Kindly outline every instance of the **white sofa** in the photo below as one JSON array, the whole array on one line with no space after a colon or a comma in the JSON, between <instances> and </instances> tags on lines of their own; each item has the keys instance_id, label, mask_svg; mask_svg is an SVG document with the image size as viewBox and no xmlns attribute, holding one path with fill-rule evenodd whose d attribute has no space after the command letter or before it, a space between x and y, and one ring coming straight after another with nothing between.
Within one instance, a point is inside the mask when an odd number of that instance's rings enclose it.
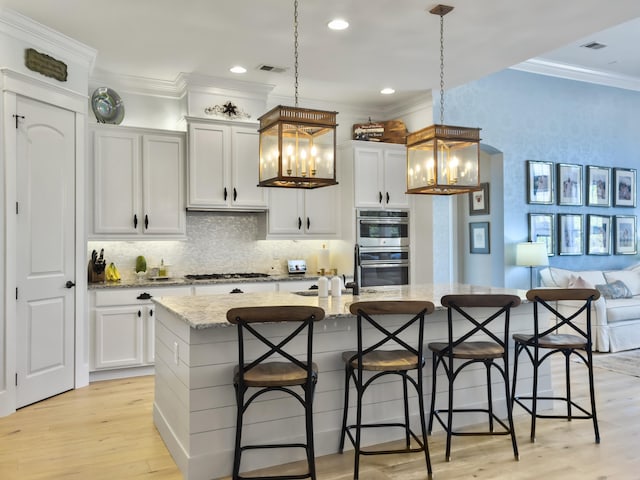
<instances>
[{"instance_id":1,"label":"white sofa","mask_svg":"<svg viewBox=\"0 0 640 480\"><path fill-rule=\"evenodd\" d=\"M636 348L640 348L640 264L621 270L605 271L596 270L574 271L550 267L540 270L541 287L570 288L594 288L599 285L606 285L618 281L623 282L622 288L626 293L622 299L602 296L592 304L592 332L594 340L594 350L604 352L614 352ZM564 309L571 306L559 304L558 311L562 314Z\"/></svg>"}]
</instances>

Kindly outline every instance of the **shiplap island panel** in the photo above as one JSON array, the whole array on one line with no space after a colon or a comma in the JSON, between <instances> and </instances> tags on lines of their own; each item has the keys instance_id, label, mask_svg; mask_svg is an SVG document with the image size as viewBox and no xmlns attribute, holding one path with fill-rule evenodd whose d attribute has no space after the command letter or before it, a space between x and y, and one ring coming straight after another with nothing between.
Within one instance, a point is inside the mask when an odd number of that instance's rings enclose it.
<instances>
[{"instance_id":1,"label":"shiplap island panel","mask_svg":"<svg viewBox=\"0 0 640 480\"><path fill-rule=\"evenodd\" d=\"M156 299L156 386L154 406L154 421L162 437L186 480L210 480L230 475L233 456L236 407L232 377L237 358L236 328L226 322L226 311L232 307L270 305L315 305L325 309L326 319L316 324L314 336L314 358L319 368L319 377L314 401L315 455L335 454L339 443L344 387L344 370L340 352L354 348L356 342L355 319L349 312L349 305L356 300L417 299L434 301L437 310L426 318L424 342L446 340L446 310L438 303L442 295L452 293L510 293L524 298L525 291L455 284L365 288L357 298L351 295L323 298L284 292L166 297ZM244 441L301 441L304 435L304 418L302 410L295 400L275 392L260 399L245 416ZM363 418L396 422L403 413L401 387L380 382L367 392ZM456 404L470 406L486 403L486 376L483 366L463 372L456 382ZM271 450L266 452L251 452L243 457L242 472L301 459L300 452ZM530 332L532 328L532 307L526 302L512 311L511 332ZM363 439L363 444L373 444L391 440L388 436L402 433L375 429ZM493 396L499 414L504 397L504 386L495 374ZM425 404L429 405L431 391L431 356L427 352L427 365L425 371ZM278 324L260 326L275 338L281 336L282 328ZM551 392L550 371L545 371L541 381L541 391ZM446 403L446 380L441 378L437 386L444 391L437 397ZM527 385L522 379L531 373L525 368L520 373L519 387ZM301 338L296 340L302 353L306 340ZM417 412L412 401L412 418L417 421ZM384 321L390 324L400 320L390 316ZM466 423L481 420L469 418Z\"/></svg>"}]
</instances>

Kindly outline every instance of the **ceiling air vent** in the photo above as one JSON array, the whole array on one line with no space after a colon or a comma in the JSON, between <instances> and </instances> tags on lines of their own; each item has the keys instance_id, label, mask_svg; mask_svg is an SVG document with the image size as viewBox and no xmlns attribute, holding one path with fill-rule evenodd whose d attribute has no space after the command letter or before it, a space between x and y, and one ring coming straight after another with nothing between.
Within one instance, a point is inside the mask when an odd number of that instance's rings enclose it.
<instances>
[{"instance_id":1,"label":"ceiling air vent","mask_svg":"<svg viewBox=\"0 0 640 480\"><path fill-rule=\"evenodd\" d=\"M582 47L590 49L595 50L601 49L606 47L607 45L596 42L590 42L588 43L580 46Z\"/></svg>"},{"instance_id":2,"label":"ceiling air vent","mask_svg":"<svg viewBox=\"0 0 640 480\"><path fill-rule=\"evenodd\" d=\"M278 73L282 73L286 71L287 69L283 67L274 66L270 65L263 64L258 66L258 70L269 72Z\"/></svg>"}]
</instances>

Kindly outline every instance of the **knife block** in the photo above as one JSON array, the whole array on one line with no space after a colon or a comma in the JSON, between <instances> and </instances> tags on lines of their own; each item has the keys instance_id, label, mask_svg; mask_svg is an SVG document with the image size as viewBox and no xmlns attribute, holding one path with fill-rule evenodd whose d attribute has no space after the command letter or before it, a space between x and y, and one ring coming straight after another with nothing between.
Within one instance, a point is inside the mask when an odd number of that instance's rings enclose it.
<instances>
[{"instance_id":1,"label":"knife block","mask_svg":"<svg viewBox=\"0 0 640 480\"><path fill-rule=\"evenodd\" d=\"M93 263L89 260L88 271L88 282L91 283L98 283L105 282L106 278L104 269L103 271L99 273L94 271L93 267Z\"/></svg>"}]
</instances>

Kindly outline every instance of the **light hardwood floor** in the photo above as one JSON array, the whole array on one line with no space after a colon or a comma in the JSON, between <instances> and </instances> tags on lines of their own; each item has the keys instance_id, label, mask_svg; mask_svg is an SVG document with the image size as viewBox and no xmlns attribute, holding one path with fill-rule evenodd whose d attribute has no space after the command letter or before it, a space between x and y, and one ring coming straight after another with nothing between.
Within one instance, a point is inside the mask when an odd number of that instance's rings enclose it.
<instances>
[{"instance_id":1,"label":"light hardwood floor","mask_svg":"<svg viewBox=\"0 0 640 480\"><path fill-rule=\"evenodd\" d=\"M178 480L182 478L152 423L153 376L93 383L89 387L66 393L20 410L13 415L0 419L0 480L62 479L69 480L126 480L131 479ZM440 430L428 438L436 480L473 479L530 479L631 480L640 479L640 378L596 368L601 445L594 444L592 423L588 421L541 420L538 424L537 443L529 443L529 417L516 407L516 423L521 461L514 461L508 437L459 437L453 439L452 462L444 462L444 436ZM415 454L369 457L362 459L360 478L364 480L409 480L426 478L423 457ZM352 477L353 454L320 457L316 463L321 480L345 480ZM556 363L553 369L555 382L563 382ZM585 387L577 387L575 393L582 396L586 393Z\"/></svg>"}]
</instances>

